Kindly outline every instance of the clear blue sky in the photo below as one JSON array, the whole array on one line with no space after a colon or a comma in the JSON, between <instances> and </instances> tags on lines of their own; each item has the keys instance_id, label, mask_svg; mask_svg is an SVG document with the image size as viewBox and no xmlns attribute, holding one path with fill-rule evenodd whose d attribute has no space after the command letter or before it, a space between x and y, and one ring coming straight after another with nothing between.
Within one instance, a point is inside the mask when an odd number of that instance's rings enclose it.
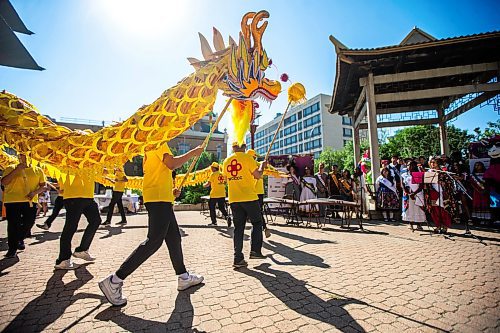
<instances>
[{"instance_id":1,"label":"clear blue sky","mask_svg":"<svg viewBox=\"0 0 500 333\"><path fill-rule=\"evenodd\" d=\"M31 71L0 66L0 87L16 94L36 105L41 112L57 118L66 117L113 121L126 119L141 105L150 103L164 91L193 71L185 57L201 57L197 32L201 32L211 41L211 26L217 27L227 39L227 35L237 36L242 15L248 11L268 10L271 16L263 41L264 47L278 69L270 68L265 76L278 79L281 72L287 72L292 80L302 82L311 97L319 93L332 94L335 66L335 52L328 38L331 33L350 48L373 47L398 44L415 25L438 38L500 30L500 1L300 1L296 0L250 1L159 0L155 1L109 0L68 1L64 0L10 0L29 29L37 34L30 36L19 35L24 44L45 71ZM475 109L457 119L454 124L461 128L471 129L477 126L484 127L487 121L495 121L499 115L490 107ZM282 112L286 104L285 92L270 108L261 104L262 123L272 119L276 112ZM224 101L220 98L216 105L215 112L221 109ZM224 119L222 128L227 126L228 119Z\"/></svg>"}]
</instances>

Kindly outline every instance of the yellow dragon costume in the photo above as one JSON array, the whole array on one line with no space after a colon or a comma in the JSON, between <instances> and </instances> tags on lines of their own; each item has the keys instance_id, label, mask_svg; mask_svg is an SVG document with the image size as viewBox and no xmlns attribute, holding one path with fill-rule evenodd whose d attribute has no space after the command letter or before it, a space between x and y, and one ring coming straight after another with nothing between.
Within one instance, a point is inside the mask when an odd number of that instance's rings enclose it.
<instances>
[{"instance_id":1,"label":"yellow dragon costume","mask_svg":"<svg viewBox=\"0 0 500 333\"><path fill-rule=\"evenodd\" d=\"M33 164L39 164L44 167L48 174L57 178L78 174L94 177L102 174L104 168L122 167L126 161L147 151L156 149L182 133L204 116L213 110L218 90L222 90L224 95L234 99L234 104L238 110L253 110L252 101L257 98L263 98L270 101L276 99L281 90L280 82L265 78L264 71L270 66L270 61L262 45L262 36L268 24L266 20L270 15L267 11L247 13L243 16L238 44L229 36L229 46L224 45L222 36L217 29L213 29L214 52L204 36L200 34L201 48L204 59L187 58L196 71L165 92L152 103L142 107L128 119L112 126L107 126L94 133L90 131L74 131L56 124L38 112L32 104L6 91L0 92L0 143L26 154ZM188 185L205 180L206 170L200 170ZM129 188L142 186L141 179L131 178Z\"/></svg>"}]
</instances>

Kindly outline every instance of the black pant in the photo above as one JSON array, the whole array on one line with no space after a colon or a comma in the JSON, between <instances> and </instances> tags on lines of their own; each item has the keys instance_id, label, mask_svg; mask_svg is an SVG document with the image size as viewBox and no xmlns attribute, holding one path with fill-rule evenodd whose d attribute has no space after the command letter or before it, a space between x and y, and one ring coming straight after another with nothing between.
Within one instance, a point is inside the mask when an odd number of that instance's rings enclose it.
<instances>
[{"instance_id":1,"label":"black pant","mask_svg":"<svg viewBox=\"0 0 500 333\"><path fill-rule=\"evenodd\" d=\"M50 227L52 223L58 215L61 210L64 206L63 197L59 195L55 200L54 207L51 214L45 222L45 224L46 224Z\"/></svg>"},{"instance_id":2,"label":"black pant","mask_svg":"<svg viewBox=\"0 0 500 333\"><path fill-rule=\"evenodd\" d=\"M258 194L258 200L261 211L262 217L262 223L264 231L266 228L267 230L266 218L265 220L264 213L264 194Z\"/></svg>"},{"instance_id":3,"label":"black pant","mask_svg":"<svg viewBox=\"0 0 500 333\"><path fill-rule=\"evenodd\" d=\"M184 263L181 242L181 237L178 225L174 214L172 202L150 202L145 204L148 214L148 232L146 240L139 245L134 251L125 261L115 273L121 279L125 279L139 267L144 262L159 249L164 240L167 246L172 264L177 275L184 274L186 270Z\"/></svg>"},{"instance_id":4,"label":"black pant","mask_svg":"<svg viewBox=\"0 0 500 333\"><path fill-rule=\"evenodd\" d=\"M19 242L24 240L35 223L36 215L36 205L29 202L19 202L15 203L6 203L5 206L6 210L8 242L9 251L16 251L18 246Z\"/></svg>"},{"instance_id":5,"label":"black pant","mask_svg":"<svg viewBox=\"0 0 500 333\"><path fill-rule=\"evenodd\" d=\"M108 207L108 211L106 221L111 221L115 205L116 203L118 206L118 208L121 215L122 221L125 222L126 218L124 209L122 201L123 192L112 191L112 198L110 203Z\"/></svg>"},{"instance_id":6,"label":"black pant","mask_svg":"<svg viewBox=\"0 0 500 333\"><path fill-rule=\"evenodd\" d=\"M234 235L233 239L234 245L234 264L244 259L244 255L242 254L244 231L247 217L249 218L252 224L251 243L251 251L254 252L261 253L263 239L262 232L262 215L258 200L254 200L256 201L231 203L231 208L233 216L234 228Z\"/></svg>"},{"instance_id":7,"label":"black pant","mask_svg":"<svg viewBox=\"0 0 500 333\"><path fill-rule=\"evenodd\" d=\"M82 213L87 218L88 223L81 240L80 246L75 249L75 252L86 251L89 249L95 234L101 222L101 218L99 212L96 202L90 198L72 198L70 199L64 199L63 203L66 209L66 220L60 239L60 251L59 256L56 262L58 264L64 260L70 259L72 254L71 243L73 237L77 230Z\"/></svg>"},{"instance_id":8,"label":"black pant","mask_svg":"<svg viewBox=\"0 0 500 333\"><path fill-rule=\"evenodd\" d=\"M209 209L210 213L211 222L216 225L216 204L223 215L226 219L228 218L228 214L225 205L225 198L224 197L220 198L210 198L208 202Z\"/></svg>"}]
</instances>

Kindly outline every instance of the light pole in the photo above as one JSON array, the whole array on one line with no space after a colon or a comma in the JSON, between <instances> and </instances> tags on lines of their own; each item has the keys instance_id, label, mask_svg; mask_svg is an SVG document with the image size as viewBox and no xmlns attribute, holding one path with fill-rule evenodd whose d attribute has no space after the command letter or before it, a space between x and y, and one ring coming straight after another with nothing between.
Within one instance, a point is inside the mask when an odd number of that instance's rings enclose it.
<instances>
[{"instance_id":1,"label":"light pole","mask_svg":"<svg viewBox=\"0 0 500 333\"><path fill-rule=\"evenodd\" d=\"M309 142L310 146L309 152L310 151L312 155L312 149L313 149L312 145L313 139L313 133L315 129L321 127L321 125L316 125L318 126L313 127L312 131L311 129L309 136L310 138Z\"/></svg>"}]
</instances>

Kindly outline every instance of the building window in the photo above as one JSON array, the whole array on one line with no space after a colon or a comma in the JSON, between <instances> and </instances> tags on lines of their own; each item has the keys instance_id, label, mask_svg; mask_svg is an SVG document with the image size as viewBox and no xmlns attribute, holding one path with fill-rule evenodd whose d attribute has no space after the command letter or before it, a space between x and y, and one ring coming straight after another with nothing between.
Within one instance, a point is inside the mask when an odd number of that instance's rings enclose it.
<instances>
[{"instance_id":1,"label":"building window","mask_svg":"<svg viewBox=\"0 0 500 333\"><path fill-rule=\"evenodd\" d=\"M304 129L314 125L320 123L321 120L320 115L316 115L312 117L305 120L304 121Z\"/></svg>"},{"instance_id":2,"label":"building window","mask_svg":"<svg viewBox=\"0 0 500 333\"><path fill-rule=\"evenodd\" d=\"M217 147L217 159L218 161L222 160L222 147L223 146L219 145Z\"/></svg>"},{"instance_id":3,"label":"building window","mask_svg":"<svg viewBox=\"0 0 500 333\"><path fill-rule=\"evenodd\" d=\"M343 136L346 137L352 137L352 129L348 128L343 128Z\"/></svg>"},{"instance_id":4,"label":"building window","mask_svg":"<svg viewBox=\"0 0 500 333\"><path fill-rule=\"evenodd\" d=\"M284 126L290 125L292 123L296 121L296 115L294 114L295 115L291 115L291 116L284 119Z\"/></svg>"},{"instance_id":5,"label":"building window","mask_svg":"<svg viewBox=\"0 0 500 333\"><path fill-rule=\"evenodd\" d=\"M186 143L179 143L178 146L178 152L179 154L183 154L187 153L190 149L190 145Z\"/></svg>"},{"instance_id":6,"label":"building window","mask_svg":"<svg viewBox=\"0 0 500 333\"><path fill-rule=\"evenodd\" d=\"M350 117L344 116L342 118L342 124L345 125L352 125L352 119Z\"/></svg>"},{"instance_id":7,"label":"building window","mask_svg":"<svg viewBox=\"0 0 500 333\"><path fill-rule=\"evenodd\" d=\"M299 122L297 126L298 126L298 129L299 131L302 130L302 122Z\"/></svg>"},{"instance_id":8,"label":"building window","mask_svg":"<svg viewBox=\"0 0 500 333\"><path fill-rule=\"evenodd\" d=\"M305 151L311 150L316 148L320 148L321 146L321 139L316 139L305 143Z\"/></svg>"},{"instance_id":9,"label":"building window","mask_svg":"<svg viewBox=\"0 0 500 333\"><path fill-rule=\"evenodd\" d=\"M302 112L298 112L297 115L297 119L300 120L302 119Z\"/></svg>"},{"instance_id":10,"label":"building window","mask_svg":"<svg viewBox=\"0 0 500 333\"><path fill-rule=\"evenodd\" d=\"M284 129L284 136L286 136L294 133L298 130L297 129L296 125L294 125Z\"/></svg>"},{"instance_id":11,"label":"building window","mask_svg":"<svg viewBox=\"0 0 500 333\"><path fill-rule=\"evenodd\" d=\"M306 117L311 114L315 112L319 111L319 102L316 103L308 107L303 110L303 116Z\"/></svg>"},{"instance_id":12,"label":"building window","mask_svg":"<svg viewBox=\"0 0 500 333\"><path fill-rule=\"evenodd\" d=\"M303 150L303 144L299 144L299 152L300 154Z\"/></svg>"}]
</instances>

